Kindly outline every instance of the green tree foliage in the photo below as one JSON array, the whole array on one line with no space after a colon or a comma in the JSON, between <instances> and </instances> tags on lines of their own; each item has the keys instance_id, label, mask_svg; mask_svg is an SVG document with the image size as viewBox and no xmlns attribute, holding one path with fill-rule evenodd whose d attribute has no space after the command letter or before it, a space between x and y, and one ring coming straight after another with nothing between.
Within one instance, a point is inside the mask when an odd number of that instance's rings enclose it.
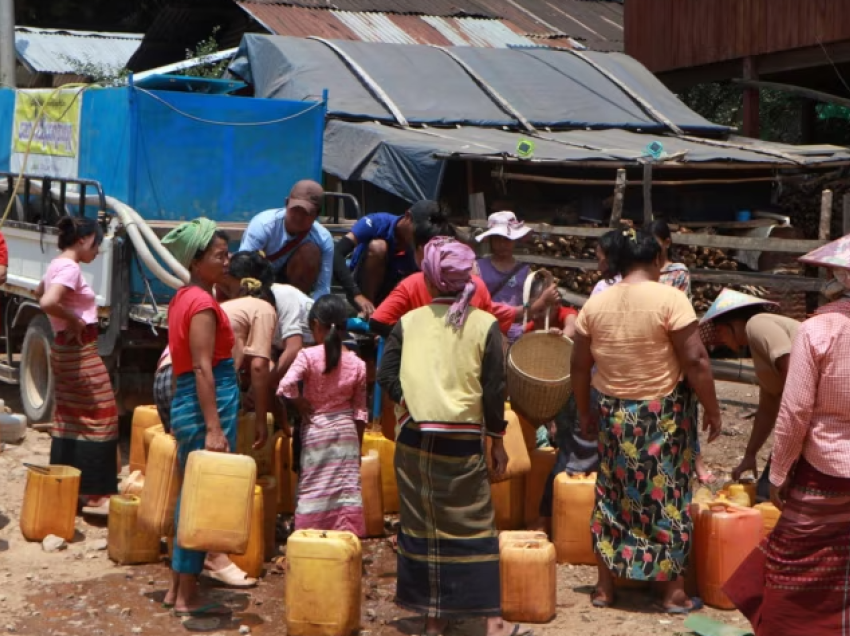
<instances>
[{"instance_id":1,"label":"green tree foliage","mask_svg":"<svg viewBox=\"0 0 850 636\"><path fill-rule=\"evenodd\" d=\"M760 136L762 140L792 144L798 144L803 142L802 119L804 99L786 92L766 89L761 89L760 94ZM707 119L715 123L741 129L743 114L743 91L741 87L730 82L698 84L680 92L678 97L693 110ZM819 143L829 143L843 145L850 144L850 121L842 118L816 118L814 124L814 142Z\"/></svg>"},{"instance_id":2,"label":"green tree foliage","mask_svg":"<svg viewBox=\"0 0 850 636\"><path fill-rule=\"evenodd\" d=\"M192 68L184 70L182 74L186 76L210 78L215 79L221 78L227 68L230 61L229 59L217 61L209 61ZM219 46L216 36L220 30L220 26L216 26L209 37L199 43L194 50L186 49L186 60L197 58L205 59L219 52Z\"/></svg>"},{"instance_id":3,"label":"green tree foliage","mask_svg":"<svg viewBox=\"0 0 850 636\"><path fill-rule=\"evenodd\" d=\"M62 54L62 58L71 66L74 74L87 78L93 83L105 86L116 86L124 84L129 73L128 68L101 63L94 63L89 60L84 62L78 59L70 57Z\"/></svg>"}]
</instances>

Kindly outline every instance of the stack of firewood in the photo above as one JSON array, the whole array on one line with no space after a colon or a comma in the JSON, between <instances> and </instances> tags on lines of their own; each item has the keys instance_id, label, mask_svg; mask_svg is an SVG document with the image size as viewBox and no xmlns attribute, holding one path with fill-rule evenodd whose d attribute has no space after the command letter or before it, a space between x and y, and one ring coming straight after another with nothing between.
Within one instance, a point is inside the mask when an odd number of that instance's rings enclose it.
<instances>
[{"instance_id":1,"label":"stack of firewood","mask_svg":"<svg viewBox=\"0 0 850 636\"><path fill-rule=\"evenodd\" d=\"M833 205L831 223L831 238L835 239L843 235L843 195L850 193L850 180L844 171L838 171L815 178L786 184L778 202L783 214L788 215L792 221L792 225L802 229L806 239L817 239L820 219L822 194L825 189L833 191Z\"/></svg>"},{"instance_id":2,"label":"stack of firewood","mask_svg":"<svg viewBox=\"0 0 850 636\"><path fill-rule=\"evenodd\" d=\"M560 258L595 262L597 239L580 237L550 236L545 238L535 237L531 245L530 254L550 258ZM674 248L676 261L682 262L691 270L697 269L727 271L738 271L739 265L725 250L713 248L678 245ZM533 270L544 268L551 272L563 289L588 297L595 286L602 278L602 274L594 269L580 269L548 265L542 266L534 265ZM705 312L725 286L721 284L713 283L692 282L692 299L695 310L699 313ZM764 296L768 290L747 286L729 286L733 289L757 296ZM679 232L688 233L683 227Z\"/></svg>"}]
</instances>

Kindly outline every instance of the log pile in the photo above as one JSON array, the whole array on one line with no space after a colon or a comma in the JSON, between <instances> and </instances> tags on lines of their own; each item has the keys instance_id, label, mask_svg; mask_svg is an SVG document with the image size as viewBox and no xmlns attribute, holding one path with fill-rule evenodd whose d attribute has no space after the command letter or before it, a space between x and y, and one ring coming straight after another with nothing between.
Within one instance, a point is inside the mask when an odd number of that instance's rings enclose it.
<instances>
[{"instance_id":1,"label":"log pile","mask_svg":"<svg viewBox=\"0 0 850 636\"><path fill-rule=\"evenodd\" d=\"M846 176L843 171L839 171L801 182L794 182L786 184L779 198L778 203L782 213L790 217L793 225L802 229L806 239L817 239L819 225L822 193L826 188L833 191L833 206L831 224L831 238L835 239L843 236L843 198L845 194L850 194L850 177Z\"/></svg>"},{"instance_id":2,"label":"log pile","mask_svg":"<svg viewBox=\"0 0 850 636\"><path fill-rule=\"evenodd\" d=\"M560 258L589 261L596 261L596 252L597 238L555 236L543 237L535 236L529 254L550 258ZM722 249L677 245L675 249L676 260L683 263L691 270L697 269L725 271L737 271L740 265L729 256L728 252ZM597 270L560 267L556 266L545 266L559 282L559 286L569 291L588 297L595 286L602 278L602 274ZM724 286L716 283L692 282L692 298L694 307L698 314L705 312L716 298ZM747 286L731 286L732 289L760 297L766 295L766 289ZM686 233L690 231L681 227L680 232ZM541 266L531 266L535 270ZM675 234L673 240L675 246Z\"/></svg>"}]
</instances>

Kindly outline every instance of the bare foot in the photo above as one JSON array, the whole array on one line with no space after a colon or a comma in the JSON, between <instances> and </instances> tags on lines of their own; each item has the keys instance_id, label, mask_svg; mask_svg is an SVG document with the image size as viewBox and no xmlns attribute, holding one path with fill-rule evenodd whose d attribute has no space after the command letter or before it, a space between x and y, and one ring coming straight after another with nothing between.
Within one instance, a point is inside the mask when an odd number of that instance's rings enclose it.
<instances>
[{"instance_id":1,"label":"bare foot","mask_svg":"<svg viewBox=\"0 0 850 636\"><path fill-rule=\"evenodd\" d=\"M512 636L517 625L503 620L500 616L496 618L487 618L487 631L486 636ZM517 632L517 636L521 636L525 634L529 634L530 630L519 629Z\"/></svg>"},{"instance_id":2,"label":"bare foot","mask_svg":"<svg viewBox=\"0 0 850 636\"><path fill-rule=\"evenodd\" d=\"M709 470L705 463L702 455L701 454L697 456L695 463L695 469L699 483L706 485L715 483L717 479L715 475Z\"/></svg>"}]
</instances>

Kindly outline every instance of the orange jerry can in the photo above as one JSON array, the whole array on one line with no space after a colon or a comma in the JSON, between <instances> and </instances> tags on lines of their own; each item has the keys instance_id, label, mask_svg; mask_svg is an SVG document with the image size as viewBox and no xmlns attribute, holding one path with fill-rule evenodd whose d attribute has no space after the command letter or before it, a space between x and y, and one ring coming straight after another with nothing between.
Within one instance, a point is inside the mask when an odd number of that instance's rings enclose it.
<instances>
[{"instance_id":1,"label":"orange jerry can","mask_svg":"<svg viewBox=\"0 0 850 636\"><path fill-rule=\"evenodd\" d=\"M236 453L253 457L257 465L257 476L270 475L274 474L274 444L273 440L274 432L274 417L271 413L267 413L267 436L266 443L259 449L253 449L257 428L256 416L254 412L242 414L238 419L237 432L237 446Z\"/></svg>"},{"instance_id":2,"label":"orange jerry can","mask_svg":"<svg viewBox=\"0 0 850 636\"><path fill-rule=\"evenodd\" d=\"M721 589L741 564L759 544L763 530L763 521L761 513L754 509L723 502L716 502L709 504L691 504L691 513L694 523L694 553L697 571L699 593L706 604L719 609L735 609L734 605Z\"/></svg>"},{"instance_id":3,"label":"orange jerry can","mask_svg":"<svg viewBox=\"0 0 850 636\"><path fill-rule=\"evenodd\" d=\"M491 450L492 440L491 436L485 436L485 456L490 472L490 482L505 481L521 475L525 475L531 470L531 463L517 415L512 410L506 410L504 415L507 425L503 439L504 448L508 457L508 462L505 472L499 477L494 476L491 465Z\"/></svg>"},{"instance_id":4,"label":"orange jerry can","mask_svg":"<svg viewBox=\"0 0 850 636\"><path fill-rule=\"evenodd\" d=\"M540 516L539 512L540 504L544 490L555 464L557 457L557 450L552 448L536 448L530 452L531 470L526 476L525 521L527 525L534 523Z\"/></svg>"},{"instance_id":5,"label":"orange jerry can","mask_svg":"<svg viewBox=\"0 0 850 636\"><path fill-rule=\"evenodd\" d=\"M232 554L243 554L248 546L255 502L256 464L253 458L243 455L197 450L189 454L184 475L177 532L177 545L184 549ZM260 515L259 527L262 536L263 521Z\"/></svg>"},{"instance_id":6,"label":"orange jerry can","mask_svg":"<svg viewBox=\"0 0 850 636\"><path fill-rule=\"evenodd\" d=\"M499 533L499 544L500 550L507 544L512 542L533 541L548 541L548 538L545 532L539 531L519 530L521 531L503 531Z\"/></svg>"},{"instance_id":7,"label":"orange jerry can","mask_svg":"<svg viewBox=\"0 0 850 636\"><path fill-rule=\"evenodd\" d=\"M553 541L556 550L558 562L576 565L593 565L597 563L593 546L590 524L595 504L595 492L596 474L584 475L580 474L572 476L562 473L555 478L553 506Z\"/></svg>"},{"instance_id":8,"label":"orange jerry can","mask_svg":"<svg viewBox=\"0 0 850 636\"><path fill-rule=\"evenodd\" d=\"M153 438L158 434L165 433L164 426L162 424L145 429L143 433L143 440L144 462L145 468L141 472L143 475L145 472L150 452L150 448Z\"/></svg>"},{"instance_id":9,"label":"orange jerry can","mask_svg":"<svg viewBox=\"0 0 850 636\"><path fill-rule=\"evenodd\" d=\"M276 537L277 507L277 483L275 477L268 475L257 477L256 485L262 489L263 497L264 527L264 555L266 560L272 559L277 552Z\"/></svg>"},{"instance_id":10,"label":"orange jerry can","mask_svg":"<svg viewBox=\"0 0 850 636\"><path fill-rule=\"evenodd\" d=\"M771 533L778 522L781 515L781 511L776 506L769 502L764 502L753 507L761 513L763 521L763 526L762 537L766 537Z\"/></svg>"},{"instance_id":11,"label":"orange jerry can","mask_svg":"<svg viewBox=\"0 0 850 636\"><path fill-rule=\"evenodd\" d=\"M140 498L133 495L115 495L110 498L108 524L108 555L111 560L120 565L155 563L160 560L160 553L161 537L157 534L152 533L138 524L138 514L140 507Z\"/></svg>"},{"instance_id":12,"label":"orange jerry can","mask_svg":"<svg viewBox=\"0 0 850 636\"><path fill-rule=\"evenodd\" d=\"M265 528L264 499L262 487L258 485L254 487L253 503L249 525L247 542L244 552L236 554L229 554L231 561L251 578L258 578L262 575L266 547L265 542Z\"/></svg>"},{"instance_id":13,"label":"orange jerry can","mask_svg":"<svg viewBox=\"0 0 850 636\"><path fill-rule=\"evenodd\" d=\"M359 632L361 612L362 555L360 540L351 532L300 530L293 533L287 541L287 553L285 586L286 632L289 636L348 636Z\"/></svg>"},{"instance_id":14,"label":"orange jerry can","mask_svg":"<svg viewBox=\"0 0 850 636\"><path fill-rule=\"evenodd\" d=\"M146 430L150 428L163 425L162 424L155 406L137 406L133 413L131 435L129 463L129 472L140 471L144 472L145 468L144 435Z\"/></svg>"},{"instance_id":15,"label":"orange jerry can","mask_svg":"<svg viewBox=\"0 0 850 636\"><path fill-rule=\"evenodd\" d=\"M68 541L73 540L75 532L75 520L78 503L81 471L74 467L59 465L52 465L41 467L29 467L20 520L20 526L23 536L30 541L41 541L51 533Z\"/></svg>"},{"instance_id":16,"label":"orange jerry can","mask_svg":"<svg viewBox=\"0 0 850 636\"><path fill-rule=\"evenodd\" d=\"M395 442L386 439L381 432L371 431L365 431L363 438L361 454L365 456L371 450L377 450L381 465L381 474L384 509L385 513L391 514L399 512L399 498L394 464Z\"/></svg>"},{"instance_id":17,"label":"orange jerry can","mask_svg":"<svg viewBox=\"0 0 850 636\"><path fill-rule=\"evenodd\" d=\"M361 459L361 489L366 533L366 537L379 537L384 535L384 527L383 498L381 478L381 468L380 459L377 451L373 449Z\"/></svg>"},{"instance_id":18,"label":"orange jerry can","mask_svg":"<svg viewBox=\"0 0 850 636\"><path fill-rule=\"evenodd\" d=\"M556 558L554 545L546 540L508 541L500 550L501 603L502 615L505 620L530 623L546 623L556 616Z\"/></svg>"},{"instance_id":19,"label":"orange jerry can","mask_svg":"<svg viewBox=\"0 0 850 636\"><path fill-rule=\"evenodd\" d=\"M274 448L274 473L278 487L277 492L277 510L279 514L294 514L298 477L297 473L293 470L292 453L292 439L281 432L277 432L273 437Z\"/></svg>"},{"instance_id":20,"label":"orange jerry can","mask_svg":"<svg viewBox=\"0 0 850 636\"><path fill-rule=\"evenodd\" d=\"M182 482L177 451L177 443L172 436L164 433L155 436L151 443L146 474L142 491L138 519L139 524L149 532L158 536L173 536L173 531L176 503L179 496Z\"/></svg>"},{"instance_id":21,"label":"orange jerry can","mask_svg":"<svg viewBox=\"0 0 850 636\"><path fill-rule=\"evenodd\" d=\"M520 475L511 479L491 484L491 494L495 517L495 523L497 530L502 531L520 530L524 527L525 493L526 475Z\"/></svg>"}]
</instances>

